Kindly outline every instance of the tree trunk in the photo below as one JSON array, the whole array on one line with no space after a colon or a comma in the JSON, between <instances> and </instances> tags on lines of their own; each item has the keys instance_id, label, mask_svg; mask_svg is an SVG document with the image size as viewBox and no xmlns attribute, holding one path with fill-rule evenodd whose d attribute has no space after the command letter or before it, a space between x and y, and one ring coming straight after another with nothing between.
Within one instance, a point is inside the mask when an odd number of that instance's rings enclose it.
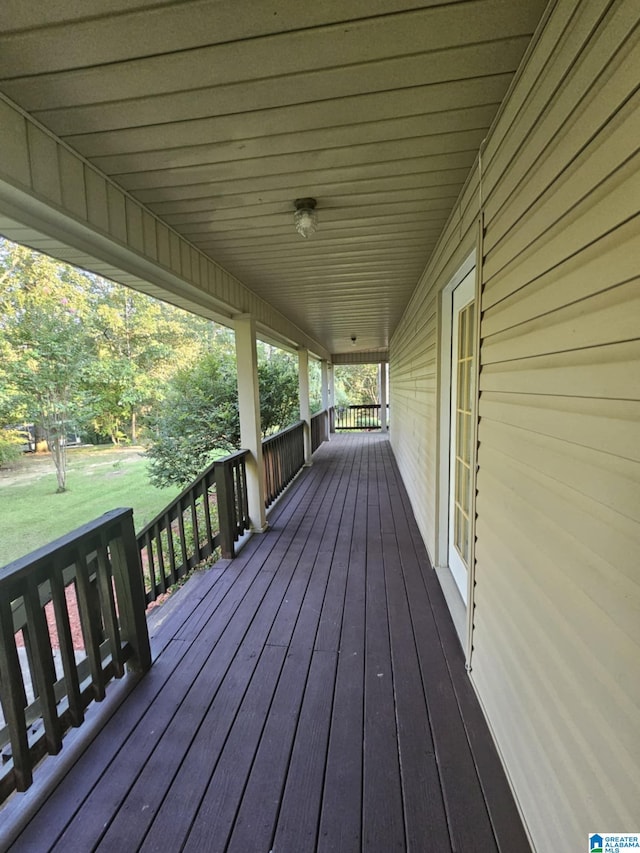
<instances>
[{"instance_id":1,"label":"tree trunk","mask_svg":"<svg viewBox=\"0 0 640 853\"><path fill-rule=\"evenodd\" d=\"M52 442L51 451L56 469L57 482L58 484L57 493L62 493L66 491L66 470L67 466L66 447L66 443L62 437L56 436Z\"/></svg>"},{"instance_id":2,"label":"tree trunk","mask_svg":"<svg viewBox=\"0 0 640 853\"><path fill-rule=\"evenodd\" d=\"M136 413L137 412L133 411L131 417L131 443L135 445L137 442L137 426Z\"/></svg>"}]
</instances>

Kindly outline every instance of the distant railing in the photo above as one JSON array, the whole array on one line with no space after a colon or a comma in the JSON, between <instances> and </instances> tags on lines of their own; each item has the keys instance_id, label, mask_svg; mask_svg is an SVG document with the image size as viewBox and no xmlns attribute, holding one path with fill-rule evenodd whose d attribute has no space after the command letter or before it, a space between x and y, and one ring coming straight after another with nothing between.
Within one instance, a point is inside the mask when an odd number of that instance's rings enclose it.
<instances>
[{"instance_id":1,"label":"distant railing","mask_svg":"<svg viewBox=\"0 0 640 853\"><path fill-rule=\"evenodd\" d=\"M275 434L262 441L265 483L265 506L269 506L276 499L304 465L304 422L300 421L292 426Z\"/></svg>"},{"instance_id":2,"label":"distant railing","mask_svg":"<svg viewBox=\"0 0 640 853\"><path fill-rule=\"evenodd\" d=\"M329 414L328 410L324 410L311 417L311 449L312 453L316 451L324 441L329 440Z\"/></svg>"},{"instance_id":3,"label":"distant railing","mask_svg":"<svg viewBox=\"0 0 640 853\"><path fill-rule=\"evenodd\" d=\"M144 577L147 604L155 600L196 566L208 558L217 547L221 547L222 557L234 557L234 544L242 533L249 528L245 462L249 451L242 450L213 463L170 504L138 533L137 537Z\"/></svg>"},{"instance_id":4,"label":"distant railing","mask_svg":"<svg viewBox=\"0 0 640 853\"><path fill-rule=\"evenodd\" d=\"M369 430L381 429L381 404L362 404L360 405L338 406L332 408L330 413L331 421L331 431L342 430L362 431Z\"/></svg>"},{"instance_id":5,"label":"distant railing","mask_svg":"<svg viewBox=\"0 0 640 853\"><path fill-rule=\"evenodd\" d=\"M131 509L114 510L18 560L0 570L0 696L4 718L0 722L0 749L3 757L0 772L0 802L14 790L24 791L31 785L34 765L47 753L58 754L65 731L83 723L84 711L91 701L104 699L107 681L123 675L125 661L129 670L142 673L150 667L151 659L145 614L145 602Z\"/></svg>"}]
</instances>

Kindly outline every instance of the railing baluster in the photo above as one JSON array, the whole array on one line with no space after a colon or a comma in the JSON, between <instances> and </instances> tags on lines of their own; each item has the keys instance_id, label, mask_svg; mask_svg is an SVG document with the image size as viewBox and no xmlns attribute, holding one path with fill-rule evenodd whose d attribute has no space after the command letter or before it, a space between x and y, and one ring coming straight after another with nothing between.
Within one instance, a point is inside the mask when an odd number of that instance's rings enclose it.
<instances>
[{"instance_id":1,"label":"railing baluster","mask_svg":"<svg viewBox=\"0 0 640 853\"><path fill-rule=\"evenodd\" d=\"M62 734L57 712L57 705L54 692L56 677L48 627L43 607L40 602L38 586L35 578L29 578L25 586L24 593L25 607L32 641L33 665L32 676L38 686L38 693L41 704L47 750L51 754L57 754L62 746Z\"/></svg>"},{"instance_id":2,"label":"railing baluster","mask_svg":"<svg viewBox=\"0 0 640 853\"><path fill-rule=\"evenodd\" d=\"M154 534L153 538L154 540L159 573L162 578L166 578L166 569L162 544L162 539L161 535L162 529L159 522L153 527Z\"/></svg>"},{"instance_id":3,"label":"railing baluster","mask_svg":"<svg viewBox=\"0 0 640 853\"><path fill-rule=\"evenodd\" d=\"M192 524L193 534L193 549L194 547L193 559L196 564L201 561L200 541L197 513L197 507L195 489L191 491L190 498L190 504Z\"/></svg>"},{"instance_id":4,"label":"railing baluster","mask_svg":"<svg viewBox=\"0 0 640 853\"><path fill-rule=\"evenodd\" d=\"M98 588L106 636L109 641L115 676L119 678L124 674L124 662L121 645L119 628L117 620L110 562L106 550L102 544L98 544L97 549L98 581Z\"/></svg>"},{"instance_id":5,"label":"railing baluster","mask_svg":"<svg viewBox=\"0 0 640 853\"><path fill-rule=\"evenodd\" d=\"M84 711L81 699L79 682L70 624L70 620L62 572L60 567L55 566L50 579L53 605L64 675L69 708L70 721L73 726L80 726L84 719Z\"/></svg>"},{"instance_id":6,"label":"railing baluster","mask_svg":"<svg viewBox=\"0 0 640 853\"><path fill-rule=\"evenodd\" d=\"M76 568L76 590L80 619L86 652L90 668L94 698L100 702L105 696L105 686L100 649L100 629L92 617L95 611L92 597L95 591L92 587L89 580L89 572L85 558L77 552L74 556L74 561Z\"/></svg>"},{"instance_id":7,"label":"railing baluster","mask_svg":"<svg viewBox=\"0 0 640 853\"><path fill-rule=\"evenodd\" d=\"M144 538L144 548L146 552L147 562L147 569L149 576L151 588L154 592L154 598L158 593L158 588L163 593L165 590L165 580L164 573L161 572L159 578L156 572L154 552L153 549L153 540L150 529L146 531Z\"/></svg>"},{"instance_id":8,"label":"railing baluster","mask_svg":"<svg viewBox=\"0 0 640 853\"><path fill-rule=\"evenodd\" d=\"M170 570L170 577L177 577L176 568L176 564L175 545L173 524L174 520L170 511L165 516L165 527L167 534L167 540L169 560Z\"/></svg>"},{"instance_id":9,"label":"railing baluster","mask_svg":"<svg viewBox=\"0 0 640 853\"><path fill-rule=\"evenodd\" d=\"M9 729L15 785L15 790L24 791L32 784L32 763L29 748L25 715L21 699L24 694L24 686L13 629L13 621L9 596L0 596L0 688L4 715ZM19 684L21 689L15 689Z\"/></svg>"},{"instance_id":10,"label":"railing baluster","mask_svg":"<svg viewBox=\"0 0 640 853\"><path fill-rule=\"evenodd\" d=\"M208 475L202 481L202 496L207 542L209 546L208 551L211 552L212 548L212 541L214 537L212 529L210 503L210 480Z\"/></svg>"},{"instance_id":11,"label":"railing baluster","mask_svg":"<svg viewBox=\"0 0 640 853\"><path fill-rule=\"evenodd\" d=\"M177 507L177 515L178 525L182 563L176 570L176 575L186 574L188 570L188 560L186 544L186 539L184 519L184 514L185 510L182 501L179 501Z\"/></svg>"}]
</instances>

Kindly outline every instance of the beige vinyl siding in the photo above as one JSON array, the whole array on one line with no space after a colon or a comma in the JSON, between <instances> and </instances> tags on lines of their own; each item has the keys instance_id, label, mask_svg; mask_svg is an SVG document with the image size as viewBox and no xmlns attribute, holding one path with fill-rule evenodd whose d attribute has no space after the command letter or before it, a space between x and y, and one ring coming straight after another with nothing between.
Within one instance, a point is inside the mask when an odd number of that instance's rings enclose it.
<instances>
[{"instance_id":1,"label":"beige vinyl siding","mask_svg":"<svg viewBox=\"0 0 640 853\"><path fill-rule=\"evenodd\" d=\"M439 417L439 352L440 292L475 248L477 237L476 209L477 175L471 175L429 264L390 343L389 356L390 398L390 430L395 456L408 489L419 528L432 561L436 561L436 532Z\"/></svg>"},{"instance_id":2,"label":"beige vinyl siding","mask_svg":"<svg viewBox=\"0 0 640 853\"><path fill-rule=\"evenodd\" d=\"M640 829L640 124L640 28L637 2L558 1L523 67L483 150L482 188L484 223L476 523L475 605L471 677L484 708L537 853L587 849L588 832ZM439 294L469 247L469 232L452 219L390 347L394 448L431 554L436 537L436 462L424 450L436 447L435 384L440 369L437 346L428 367L429 387L422 392L411 376L426 374L424 329L434 341L437 333L428 322ZM468 185L469 215L479 213L473 181Z\"/></svg>"},{"instance_id":3,"label":"beige vinyl siding","mask_svg":"<svg viewBox=\"0 0 640 853\"><path fill-rule=\"evenodd\" d=\"M423 303L415 306L413 321L407 324L399 344L393 349L390 370L391 403L390 408L390 427L394 440L395 455L405 480L412 470L417 476L413 484L412 499L423 537L431 554L435 545L432 529L424 525L424 520L433 518L435 510L435 491L432 485L435 481L437 460L435 442L429 438L435 436L437 429L436 364L437 338L435 293L427 293Z\"/></svg>"}]
</instances>

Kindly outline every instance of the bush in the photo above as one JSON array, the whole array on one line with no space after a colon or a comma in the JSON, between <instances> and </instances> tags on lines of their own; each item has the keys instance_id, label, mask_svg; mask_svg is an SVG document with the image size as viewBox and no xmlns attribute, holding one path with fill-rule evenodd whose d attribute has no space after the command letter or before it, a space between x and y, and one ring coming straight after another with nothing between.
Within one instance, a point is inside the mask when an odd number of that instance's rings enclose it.
<instances>
[{"instance_id":1,"label":"bush","mask_svg":"<svg viewBox=\"0 0 640 853\"><path fill-rule=\"evenodd\" d=\"M170 382L165 399L160 406L151 427L155 437L147 453L150 460L150 479L154 485L162 487L170 485L184 486L196 477L213 460L215 452L225 455L238 449L240 435L235 368L235 360L228 355L207 354L194 366L178 371Z\"/></svg>"},{"instance_id":2,"label":"bush","mask_svg":"<svg viewBox=\"0 0 640 853\"><path fill-rule=\"evenodd\" d=\"M152 444L147 453L150 460L150 479L153 484L162 487L170 485L185 486L199 475L213 460L238 450L240 446L240 428L238 406L236 364L234 356L220 351L206 354L196 364L177 372L169 384L164 401L159 405L152 427ZM299 417L298 378L296 369L288 356L276 354L260 362L258 368L259 373L262 436L266 436L293 423Z\"/></svg>"},{"instance_id":3,"label":"bush","mask_svg":"<svg viewBox=\"0 0 640 853\"><path fill-rule=\"evenodd\" d=\"M22 447L26 442L24 435L18 430L4 429L0 431L0 468L5 468L10 467L18 461L22 455Z\"/></svg>"}]
</instances>

